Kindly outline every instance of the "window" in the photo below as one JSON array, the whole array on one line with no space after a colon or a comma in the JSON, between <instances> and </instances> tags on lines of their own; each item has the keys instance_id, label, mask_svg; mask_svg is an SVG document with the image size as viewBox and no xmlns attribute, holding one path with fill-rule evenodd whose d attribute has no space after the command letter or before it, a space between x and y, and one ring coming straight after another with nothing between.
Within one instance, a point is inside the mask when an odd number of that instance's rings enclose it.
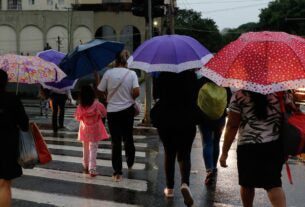
<instances>
[{"instance_id":1,"label":"window","mask_svg":"<svg viewBox=\"0 0 305 207\"><path fill-rule=\"evenodd\" d=\"M64 0L58 0L59 5L64 5L65 1L64 3Z\"/></svg>"},{"instance_id":2,"label":"window","mask_svg":"<svg viewBox=\"0 0 305 207\"><path fill-rule=\"evenodd\" d=\"M21 10L22 9L21 4L21 0L8 0L8 10Z\"/></svg>"},{"instance_id":3,"label":"window","mask_svg":"<svg viewBox=\"0 0 305 207\"><path fill-rule=\"evenodd\" d=\"M35 4L35 0L29 0L29 5L34 5Z\"/></svg>"},{"instance_id":4,"label":"window","mask_svg":"<svg viewBox=\"0 0 305 207\"><path fill-rule=\"evenodd\" d=\"M53 4L53 0L47 0L47 5L52 6Z\"/></svg>"}]
</instances>

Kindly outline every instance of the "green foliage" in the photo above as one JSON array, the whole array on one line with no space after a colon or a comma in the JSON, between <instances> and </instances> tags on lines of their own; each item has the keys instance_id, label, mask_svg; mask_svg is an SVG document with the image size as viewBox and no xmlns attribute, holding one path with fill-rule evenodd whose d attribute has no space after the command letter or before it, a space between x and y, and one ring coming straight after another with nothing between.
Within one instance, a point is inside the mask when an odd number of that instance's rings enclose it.
<instances>
[{"instance_id":1,"label":"green foliage","mask_svg":"<svg viewBox=\"0 0 305 207\"><path fill-rule=\"evenodd\" d=\"M299 35L305 35L305 0L277 0L269 3L268 7L262 10L260 16L259 26L261 30L280 31L288 32L289 33ZM301 19L295 19L299 17Z\"/></svg>"},{"instance_id":2,"label":"green foliage","mask_svg":"<svg viewBox=\"0 0 305 207\"><path fill-rule=\"evenodd\" d=\"M191 36L197 40L212 52L216 52L222 47L223 43L222 38L215 22L211 19L203 19L200 12L197 12L193 10L179 9L176 16L175 21L175 33L178 34Z\"/></svg>"}]
</instances>

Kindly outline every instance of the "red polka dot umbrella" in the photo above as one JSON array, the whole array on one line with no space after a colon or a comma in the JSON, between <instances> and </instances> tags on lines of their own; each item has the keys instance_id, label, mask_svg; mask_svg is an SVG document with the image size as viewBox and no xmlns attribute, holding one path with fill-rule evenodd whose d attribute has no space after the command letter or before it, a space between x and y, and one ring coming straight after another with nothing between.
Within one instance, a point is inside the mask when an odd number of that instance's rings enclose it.
<instances>
[{"instance_id":1,"label":"red polka dot umbrella","mask_svg":"<svg viewBox=\"0 0 305 207\"><path fill-rule=\"evenodd\" d=\"M200 71L204 76L210 79L219 85L226 87L231 87L237 89L241 89L267 94L288 89L305 88L305 39L300 37L282 32L251 32L243 34L235 41L232 42L219 51Z\"/></svg>"}]
</instances>

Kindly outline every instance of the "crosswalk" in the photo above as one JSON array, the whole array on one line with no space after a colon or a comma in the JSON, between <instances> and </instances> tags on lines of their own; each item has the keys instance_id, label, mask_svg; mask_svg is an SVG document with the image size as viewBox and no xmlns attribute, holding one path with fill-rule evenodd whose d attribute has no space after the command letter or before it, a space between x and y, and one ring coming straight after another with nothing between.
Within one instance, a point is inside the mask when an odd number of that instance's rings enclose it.
<instances>
[{"instance_id":1,"label":"crosswalk","mask_svg":"<svg viewBox=\"0 0 305 207\"><path fill-rule=\"evenodd\" d=\"M146 171L149 167L148 160L152 156L149 152L152 148L149 136L137 135L134 136L136 149L135 162L132 170L128 170L123 151L123 180L120 182L114 182L111 177L112 173L111 154L111 141L100 141L97 158L97 169L99 176L92 178L88 175L82 173L82 145L77 139L77 131L72 131L67 129L61 130L54 136L51 127L51 117L49 113L49 118L39 115L39 108L35 107L25 107L31 120L36 122L41 128L41 132L44 137L52 156L53 161L45 165L39 165L32 169L23 169L23 176L14 180L12 188L13 206L35 206L94 207L114 207L128 206L127 207L145 206L141 199L136 199L138 194L145 197L149 194L149 188L150 182L147 178L149 173ZM75 108L67 108L65 115L65 123L72 119Z\"/></svg>"}]
</instances>

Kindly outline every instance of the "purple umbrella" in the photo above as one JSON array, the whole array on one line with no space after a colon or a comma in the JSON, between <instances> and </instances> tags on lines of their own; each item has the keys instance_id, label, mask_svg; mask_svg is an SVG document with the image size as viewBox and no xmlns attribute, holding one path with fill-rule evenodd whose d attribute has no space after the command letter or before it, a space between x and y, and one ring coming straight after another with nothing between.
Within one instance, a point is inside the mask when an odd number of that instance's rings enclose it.
<instances>
[{"instance_id":1,"label":"purple umbrella","mask_svg":"<svg viewBox=\"0 0 305 207\"><path fill-rule=\"evenodd\" d=\"M45 88L49 89L55 92L60 92L73 89L74 88L76 84L78 79L74 80L64 79L59 82L55 82L41 83L42 87Z\"/></svg>"},{"instance_id":2,"label":"purple umbrella","mask_svg":"<svg viewBox=\"0 0 305 207\"><path fill-rule=\"evenodd\" d=\"M45 60L56 64L57 65L59 65L60 61L65 57L65 53L63 53L53 49L49 49L51 50L47 50L36 53L38 54L35 55Z\"/></svg>"},{"instance_id":3,"label":"purple umbrella","mask_svg":"<svg viewBox=\"0 0 305 207\"><path fill-rule=\"evenodd\" d=\"M211 59L213 55L203 46L199 42L193 38L189 36L179 35L166 35L162 36L158 36L146 41L138 47L132 55L128 60L128 67L143 70L147 72L165 71L178 73L189 69L200 68Z\"/></svg>"},{"instance_id":4,"label":"purple umbrella","mask_svg":"<svg viewBox=\"0 0 305 207\"><path fill-rule=\"evenodd\" d=\"M55 82L41 83L44 89L45 88L46 88L56 92L62 92L60 91L70 90L74 88L77 81L78 80L72 80L64 79L59 82ZM49 50L41 51L35 55L49 62L56 63L54 64L59 65L60 61L65 57L65 54L61 52L56 51L56 50L51 49Z\"/></svg>"}]
</instances>

